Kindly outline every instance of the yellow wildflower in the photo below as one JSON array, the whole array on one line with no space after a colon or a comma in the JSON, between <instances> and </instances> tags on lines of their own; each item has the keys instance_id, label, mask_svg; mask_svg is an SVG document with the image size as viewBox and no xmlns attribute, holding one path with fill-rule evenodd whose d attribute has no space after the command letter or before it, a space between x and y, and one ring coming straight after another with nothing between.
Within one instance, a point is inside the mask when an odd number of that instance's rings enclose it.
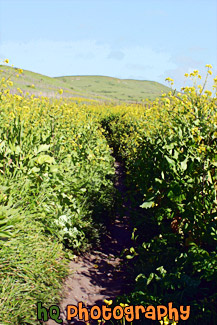
<instances>
[{"instance_id":1,"label":"yellow wildflower","mask_svg":"<svg viewBox=\"0 0 217 325\"><path fill-rule=\"evenodd\" d=\"M203 89L204 88L200 85L197 86L200 92L201 93Z\"/></svg>"},{"instance_id":2,"label":"yellow wildflower","mask_svg":"<svg viewBox=\"0 0 217 325\"><path fill-rule=\"evenodd\" d=\"M207 90L205 92L203 92L209 96L212 96L212 92Z\"/></svg>"},{"instance_id":3,"label":"yellow wildflower","mask_svg":"<svg viewBox=\"0 0 217 325\"><path fill-rule=\"evenodd\" d=\"M113 301L112 300L108 300L106 299L104 300L105 304L109 306L110 305L112 305Z\"/></svg>"},{"instance_id":4,"label":"yellow wildflower","mask_svg":"<svg viewBox=\"0 0 217 325\"><path fill-rule=\"evenodd\" d=\"M164 81L173 82L175 81L173 79L168 77L169 78L164 79L166 80Z\"/></svg>"}]
</instances>

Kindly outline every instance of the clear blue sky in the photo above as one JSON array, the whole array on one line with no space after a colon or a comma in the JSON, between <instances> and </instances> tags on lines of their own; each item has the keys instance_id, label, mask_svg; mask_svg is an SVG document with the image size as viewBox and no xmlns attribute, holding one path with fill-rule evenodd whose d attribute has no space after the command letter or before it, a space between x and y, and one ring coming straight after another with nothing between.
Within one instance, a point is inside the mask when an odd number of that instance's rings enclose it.
<instances>
[{"instance_id":1,"label":"clear blue sky","mask_svg":"<svg viewBox=\"0 0 217 325\"><path fill-rule=\"evenodd\" d=\"M42 0L0 0L0 59L8 58L13 65L50 76L75 75L104 75L122 78L129 78L158 81L164 83L166 77L175 78L177 87L182 86L184 73L197 69L203 74L205 64L213 64L215 76L217 72L217 0Z\"/></svg>"}]
</instances>

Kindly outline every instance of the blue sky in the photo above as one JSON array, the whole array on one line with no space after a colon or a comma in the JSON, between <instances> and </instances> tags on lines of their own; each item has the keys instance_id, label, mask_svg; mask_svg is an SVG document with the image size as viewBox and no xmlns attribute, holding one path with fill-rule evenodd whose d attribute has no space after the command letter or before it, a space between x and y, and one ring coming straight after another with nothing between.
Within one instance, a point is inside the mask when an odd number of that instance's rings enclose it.
<instances>
[{"instance_id":1,"label":"blue sky","mask_svg":"<svg viewBox=\"0 0 217 325\"><path fill-rule=\"evenodd\" d=\"M217 72L217 0L74 0L0 0L0 59L8 58L14 66L51 76L74 75L104 75L122 78L128 78L159 81L165 84L165 77L174 77L176 88L183 86L184 78L184 73L197 69L204 75L205 71L204 64L212 64L215 76Z\"/></svg>"}]
</instances>

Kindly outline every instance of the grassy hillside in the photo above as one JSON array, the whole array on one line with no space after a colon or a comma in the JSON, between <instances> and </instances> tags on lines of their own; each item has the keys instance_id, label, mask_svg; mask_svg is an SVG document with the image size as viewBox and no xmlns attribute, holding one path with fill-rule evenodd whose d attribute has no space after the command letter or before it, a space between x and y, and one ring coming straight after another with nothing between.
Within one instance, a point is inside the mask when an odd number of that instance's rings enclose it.
<instances>
[{"instance_id":1,"label":"grassy hillside","mask_svg":"<svg viewBox=\"0 0 217 325\"><path fill-rule=\"evenodd\" d=\"M73 90L82 89L84 93L88 92L94 95L106 96L110 98L120 100L135 101L139 101L146 98L153 99L161 94L162 91L167 92L169 91L169 88L159 83L152 81L144 81L128 79L119 79L110 77L102 76L71 76L67 77L59 77L54 79L63 81L66 85L70 85Z\"/></svg>"},{"instance_id":2,"label":"grassy hillside","mask_svg":"<svg viewBox=\"0 0 217 325\"><path fill-rule=\"evenodd\" d=\"M16 76L16 72L13 68L6 66L0 66L3 76L7 77L12 74L11 80L14 82L11 92L15 92L18 87L22 89L24 93L28 92L31 94L40 95L51 97L57 96L58 89L63 89L64 91L63 97L78 97L117 101L140 101L147 98L151 100L161 95L162 92L168 92L169 88L157 82L151 81L144 81L128 79L120 79L103 76L72 76L54 77L54 78L46 76L26 70L25 69L18 79Z\"/></svg>"}]
</instances>

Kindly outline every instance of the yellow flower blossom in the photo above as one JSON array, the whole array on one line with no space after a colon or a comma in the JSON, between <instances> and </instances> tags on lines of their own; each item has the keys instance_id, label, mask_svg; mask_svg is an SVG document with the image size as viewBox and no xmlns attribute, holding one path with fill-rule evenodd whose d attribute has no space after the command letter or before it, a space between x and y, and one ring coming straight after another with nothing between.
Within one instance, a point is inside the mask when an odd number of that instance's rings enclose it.
<instances>
[{"instance_id":1,"label":"yellow flower blossom","mask_svg":"<svg viewBox=\"0 0 217 325\"><path fill-rule=\"evenodd\" d=\"M200 91L201 93L203 89L203 87L201 85L199 85L197 86Z\"/></svg>"},{"instance_id":2,"label":"yellow flower blossom","mask_svg":"<svg viewBox=\"0 0 217 325\"><path fill-rule=\"evenodd\" d=\"M165 81L167 81L173 85L174 84L174 80L173 79L168 77L168 78L165 79Z\"/></svg>"},{"instance_id":3,"label":"yellow flower blossom","mask_svg":"<svg viewBox=\"0 0 217 325\"><path fill-rule=\"evenodd\" d=\"M113 301L111 300L109 300L105 299L104 301L107 306L108 306L112 305Z\"/></svg>"},{"instance_id":4,"label":"yellow flower blossom","mask_svg":"<svg viewBox=\"0 0 217 325\"><path fill-rule=\"evenodd\" d=\"M205 92L203 92L209 96L212 96L212 92L207 90Z\"/></svg>"},{"instance_id":5,"label":"yellow flower blossom","mask_svg":"<svg viewBox=\"0 0 217 325\"><path fill-rule=\"evenodd\" d=\"M13 86L13 82L12 81L8 81L8 85L12 87Z\"/></svg>"}]
</instances>

